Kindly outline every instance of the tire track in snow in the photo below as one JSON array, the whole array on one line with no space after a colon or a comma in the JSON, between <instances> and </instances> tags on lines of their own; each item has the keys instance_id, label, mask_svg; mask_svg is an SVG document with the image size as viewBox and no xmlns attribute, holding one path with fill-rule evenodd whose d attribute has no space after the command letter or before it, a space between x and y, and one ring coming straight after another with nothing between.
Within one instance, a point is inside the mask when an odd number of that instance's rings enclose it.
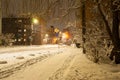
<instances>
[{"instance_id":1,"label":"tire track in snow","mask_svg":"<svg viewBox=\"0 0 120 80\"><path fill-rule=\"evenodd\" d=\"M60 68L50 77L49 78L48 80L64 80L67 75L68 72L69 74L69 70L74 62L75 58L75 56L78 54L72 54L74 55L70 55L65 61L62 67Z\"/></svg>"},{"instance_id":2,"label":"tire track in snow","mask_svg":"<svg viewBox=\"0 0 120 80\"><path fill-rule=\"evenodd\" d=\"M37 63L37 62L39 62L47 58L47 57L54 56L55 55L55 53L54 54L44 54L45 55L39 56L39 57L31 59L24 62L19 63L4 68L6 68L0 69L0 79L8 77L11 75L14 74L15 71L21 70L23 68L27 67L28 66L32 65L33 64ZM56 54L57 54L57 53Z\"/></svg>"}]
</instances>

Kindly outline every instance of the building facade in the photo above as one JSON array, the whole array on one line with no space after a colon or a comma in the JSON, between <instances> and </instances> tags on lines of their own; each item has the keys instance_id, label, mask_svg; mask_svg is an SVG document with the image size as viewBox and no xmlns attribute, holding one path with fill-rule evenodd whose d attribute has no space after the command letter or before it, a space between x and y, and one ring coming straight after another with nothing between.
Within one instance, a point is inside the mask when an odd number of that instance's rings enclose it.
<instances>
[{"instance_id":1,"label":"building facade","mask_svg":"<svg viewBox=\"0 0 120 80\"><path fill-rule=\"evenodd\" d=\"M14 34L14 45L28 45L30 43L29 36L31 36L31 19L29 18L2 18L2 33L5 34Z\"/></svg>"},{"instance_id":2,"label":"building facade","mask_svg":"<svg viewBox=\"0 0 120 80\"><path fill-rule=\"evenodd\" d=\"M34 26L31 20L33 18L27 18L23 17L25 18L2 18L2 33L5 34L12 34L10 33L14 34L14 40L13 38L14 42L14 45L39 45L43 43L42 40L43 42L43 38L45 34L45 25L44 27L42 23L37 25L34 24Z\"/></svg>"}]
</instances>

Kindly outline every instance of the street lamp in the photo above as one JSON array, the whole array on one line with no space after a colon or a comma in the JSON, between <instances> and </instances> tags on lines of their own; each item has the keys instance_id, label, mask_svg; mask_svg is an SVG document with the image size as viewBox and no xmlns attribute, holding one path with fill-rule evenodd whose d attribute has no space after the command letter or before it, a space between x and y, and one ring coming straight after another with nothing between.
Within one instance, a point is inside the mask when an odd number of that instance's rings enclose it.
<instances>
[{"instance_id":1,"label":"street lamp","mask_svg":"<svg viewBox=\"0 0 120 80\"><path fill-rule=\"evenodd\" d=\"M34 28L33 29L34 25L40 24L39 23L39 20L36 18L32 18L32 22L31 29L33 34Z\"/></svg>"},{"instance_id":2,"label":"street lamp","mask_svg":"<svg viewBox=\"0 0 120 80\"><path fill-rule=\"evenodd\" d=\"M37 18L32 18L32 23L34 24L38 24L39 22Z\"/></svg>"},{"instance_id":3,"label":"street lamp","mask_svg":"<svg viewBox=\"0 0 120 80\"><path fill-rule=\"evenodd\" d=\"M32 45L33 39L33 34L35 29L34 26L35 25L39 24L39 22L37 18L32 18L31 31L31 35L29 36L30 44L31 45Z\"/></svg>"}]
</instances>

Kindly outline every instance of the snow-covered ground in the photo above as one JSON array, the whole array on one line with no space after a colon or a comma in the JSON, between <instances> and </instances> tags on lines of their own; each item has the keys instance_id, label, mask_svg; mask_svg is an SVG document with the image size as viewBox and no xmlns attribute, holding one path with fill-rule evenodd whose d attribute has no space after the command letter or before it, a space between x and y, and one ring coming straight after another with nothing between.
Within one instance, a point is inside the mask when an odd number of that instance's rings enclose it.
<instances>
[{"instance_id":1,"label":"snow-covered ground","mask_svg":"<svg viewBox=\"0 0 120 80\"><path fill-rule=\"evenodd\" d=\"M30 46L26 47L26 46L21 47L23 46L19 47L7 48L2 48L0 51L0 61L2 62L3 61L7 61L7 64L1 65L0 66L1 69L4 65L5 66L18 63L19 62L23 62L23 61L36 57L34 58L45 55L52 53L52 54L58 52L60 52L60 49L58 49L58 45L43 45L41 46Z\"/></svg>"},{"instance_id":2,"label":"snow-covered ground","mask_svg":"<svg viewBox=\"0 0 120 80\"><path fill-rule=\"evenodd\" d=\"M25 49L25 48L20 50L20 53L18 49L14 52L11 51L10 53L8 52L4 52L4 54L0 54L0 60L5 60L9 63L4 64L0 64L0 80L120 80L120 65L112 64L96 64L90 61L86 58L85 54L82 54L82 49L68 46L49 45L47 45L42 46L29 46L33 48L28 49L30 48ZM22 57L23 58L18 58L18 57ZM13 66L10 66L11 65Z\"/></svg>"},{"instance_id":3,"label":"snow-covered ground","mask_svg":"<svg viewBox=\"0 0 120 80\"><path fill-rule=\"evenodd\" d=\"M13 71L16 71L17 69L21 69L21 67L24 67L32 64L42 60L48 57L62 52L62 47L64 47L64 45L46 45L38 46L32 45L34 46L25 46L9 47L4 47L0 48L0 78L1 78L11 75Z\"/></svg>"}]
</instances>

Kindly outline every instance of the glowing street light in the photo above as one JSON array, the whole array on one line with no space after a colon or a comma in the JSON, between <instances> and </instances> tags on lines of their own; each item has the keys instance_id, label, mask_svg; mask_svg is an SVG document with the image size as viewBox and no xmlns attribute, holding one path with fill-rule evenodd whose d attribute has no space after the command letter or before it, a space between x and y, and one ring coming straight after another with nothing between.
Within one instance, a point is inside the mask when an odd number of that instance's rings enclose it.
<instances>
[{"instance_id":1,"label":"glowing street light","mask_svg":"<svg viewBox=\"0 0 120 80\"><path fill-rule=\"evenodd\" d=\"M67 39L71 38L70 37L69 33L68 32L64 32L63 34L62 32L62 38Z\"/></svg>"},{"instance_id":2,"label":"glowing street light","mask_svg":"<svg viewBox=\"0 0 120 80\"><path fill-rule=\"evenodd\" d=\"M34 24L38 24L39 23L38 19L34 18L32 20L33 25Z\"/></svg>"},{"instance_id":3,"label":"glowing street light","mask_svg":"<svg viewBox=\"0 0 120 80\"><path fill-rule=\"evenodd\" d=\"M57 28L55 28L54 32L58 33L59 31L59 29Z\"/></svg>"},{"instance_id":4,"label":"glowing street light","mask_svg":"<svg viewBox=\"0 0 120 80\"><path fill-rule=\"evenodd\" d=\"M32 26L39 24L39 20L36 18L32 18L32 20L31 29L33 34L34 27Z\"/></svg>"},{"instance_id":5,"label":"glowing street light","mask_svg":"<svg viewBox=\"0 0 120 80\"><path fill-rule=\"evenodd\" d=\"M47 34L45 34L45 38L48 38L50 36Z\"/></svg>"}]
</instances>

